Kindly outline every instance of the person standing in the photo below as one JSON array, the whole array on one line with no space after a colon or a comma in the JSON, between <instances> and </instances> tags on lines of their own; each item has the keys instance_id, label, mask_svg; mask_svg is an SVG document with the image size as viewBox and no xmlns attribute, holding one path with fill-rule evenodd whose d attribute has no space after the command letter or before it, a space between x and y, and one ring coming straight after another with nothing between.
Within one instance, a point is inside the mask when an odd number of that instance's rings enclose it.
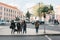
<instances>
[{"instance_id":1,"label":"person standing","mask_svg":"<svg viewBox=\"0 0 60 40\"><path fill-rule=\"evenodd\" d=\"M10 28L13 30L11 30L11 34L14 34L15 27L15 23L13 19L11 22Z\"/></svg>"},{"instance_id":2,"label":"person standing","mask_svg":"<svg viewBox=\"0 0 60 40\"><path fill-rule=\"evenodd\" d=\"M20 22L17 22L17 33L20 33L21 31L21 27Z\"/></svg>"},{"instance_id":3,"label":"person standing","mask_svg":"<svg viewBox=\"0 0 60 40\"><path fill-rule=\"evenodd\" d=\"M25 20L23 22L23 34L26 33L26 28L27 28Z\"/></svg>"},{"instance_id":4,"label":"person standing","mask_svg":"<svg viewBox=\"0 0 60 40\"><path fill-rule=\"evenodd\" d=\"M37 21L36 20L35 25L36 33L38 33L39 26L39 22Z\"/></svg>"}]
</instances>

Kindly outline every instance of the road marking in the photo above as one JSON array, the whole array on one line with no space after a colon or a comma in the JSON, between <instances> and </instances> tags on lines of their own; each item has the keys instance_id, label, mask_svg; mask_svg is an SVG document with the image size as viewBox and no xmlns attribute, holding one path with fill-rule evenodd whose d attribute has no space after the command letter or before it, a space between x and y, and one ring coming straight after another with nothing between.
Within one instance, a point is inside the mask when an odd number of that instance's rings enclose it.
<instances>
[{"instance_id":1,"label":"road marking","mask_svg":"<svg viewBox=\"0 0 60 40\"><path fill-rule=\"evenodd\" d=\"M46 35L44 36L49 40L53 40L51 38Z\"/></svg>"},{"instance_id":2,"label":"road marking","mask_svg":"<svg viewBox=\"0 0 60 40\"><path fill-rule=\"evenodd\" d=\"M53 25L48 25L51 26L55 26Z\"/></svg>"}]
</instances>

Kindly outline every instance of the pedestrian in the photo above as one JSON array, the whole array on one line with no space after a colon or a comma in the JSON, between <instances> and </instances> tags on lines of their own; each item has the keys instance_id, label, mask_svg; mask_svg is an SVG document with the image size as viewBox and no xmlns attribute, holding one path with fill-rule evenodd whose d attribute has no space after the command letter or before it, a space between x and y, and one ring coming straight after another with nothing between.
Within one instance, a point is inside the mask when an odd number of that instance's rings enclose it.
<instances>
[{"instance_id":1,"label":"pedestrian","mask_svg":"<svg viewBox=\"0 0 60 40\"><path fill-rule=\"evenodd\" d=\"M39 22L37 21L36 20L35 25L36 33L38 33L39 26Z\"/></svg>"},{"instance_id":2,"label":"pedestrian","mask_svg":"<svg viewBox=\"0 0 60 40\"><path fill-rule=\"evenodd\" d=\"M21 20L20 23L21 28L21 32L22 34L23 26L23 20Z\"/></svg>"},{"instance_id":3,"label":"pedestrian","mask_svg":"<svg viewBox=\"0 0 60 40\"><path fill-rule=\"evenodd\" d=\"M22 24L23 24L23 34L27 32L26 31L27 26L25 20L24 20Z\"/></svg>"},{"instance_id":4,"label":"pedestrian","mask_svg":"<svg viewBox=\"0 0 60 40\"><path fill-rule=\"evenodd\" d=\"M15 23L13 19L11 22L10 28L13 30L11 30L11 34L14 34L15 27Z\"/></svg>"},{"instance_id":5,"label":"pedestrian","mask_svg":"<svg viewBox=\"0 0 60 40\"><path fill-rule=\"evenodd\" d=\"M20 33L22 29L21 30L21 26L20 22L17 22L17 33Z\"/></svg>"}]
</instances>

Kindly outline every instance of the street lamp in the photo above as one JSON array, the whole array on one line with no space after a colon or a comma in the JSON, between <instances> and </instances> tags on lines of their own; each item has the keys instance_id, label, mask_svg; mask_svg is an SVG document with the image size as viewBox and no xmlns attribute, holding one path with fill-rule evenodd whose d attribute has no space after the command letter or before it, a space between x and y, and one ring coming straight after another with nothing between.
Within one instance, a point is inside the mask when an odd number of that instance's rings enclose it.
<instances>
[{"instance_id":1,"label":"street lamp","mask_svg":"<svg viewBox=\"0 0 60 40\"><path fill-rule=\"evenodd\" d=\"M42 9L40 9L40 2L39 5L39 17L41 12ZM46 15L44 13L44 23L45 21ZM44 34L47 32L45 31L46 29L44 25Z\"/></svg>"}]
</instances>

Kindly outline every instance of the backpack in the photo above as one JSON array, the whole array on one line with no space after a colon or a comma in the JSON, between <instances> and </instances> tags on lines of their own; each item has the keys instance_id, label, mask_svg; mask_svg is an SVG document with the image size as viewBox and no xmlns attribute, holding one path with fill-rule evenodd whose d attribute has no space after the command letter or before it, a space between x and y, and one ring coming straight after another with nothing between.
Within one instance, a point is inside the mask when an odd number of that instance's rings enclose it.
<instances>
[{"instance_id":1,"label":"backpack","mask_svg":"<svg viewBox=\"0 0 60 40\"><path fill-rule=\"evenodd\" d=\"M35 27L39 27L39 23L35 23Z\"/></svg>"}]
</instances>

